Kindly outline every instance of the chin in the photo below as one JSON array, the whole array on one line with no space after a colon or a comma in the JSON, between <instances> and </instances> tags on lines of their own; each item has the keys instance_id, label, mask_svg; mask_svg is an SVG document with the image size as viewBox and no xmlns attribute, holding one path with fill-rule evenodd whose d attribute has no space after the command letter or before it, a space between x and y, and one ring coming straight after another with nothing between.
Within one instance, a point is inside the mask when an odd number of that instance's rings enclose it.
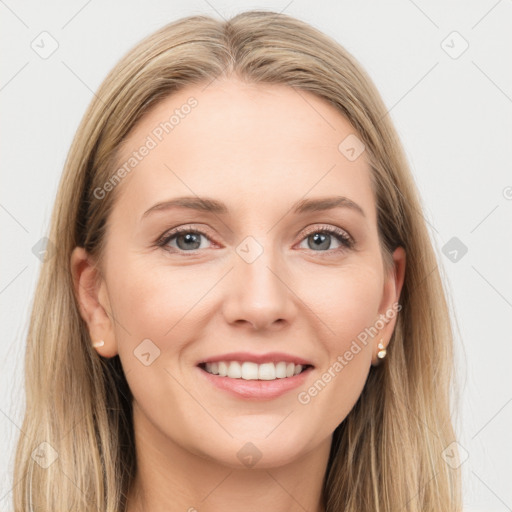
<instances>
[{"instance_id":1,"label":"chin","mask_svg":"<svg viewBox=\"0 0 512 512\"><path fill-rule=\"evenodd\" d=\"M230 440L220 439L213 441L207 448L206 457L232 469L268 469L283 466L291 463L309 451L305 445L305 440L301 443L299 439L288 435L278 435L276 431L265 438L260 435L254 437L249 434L235 436ZM212 453L212 445L216 445L217 449ZM270 431L266 427L265 432Z\"/></svg>"}]
</instances>

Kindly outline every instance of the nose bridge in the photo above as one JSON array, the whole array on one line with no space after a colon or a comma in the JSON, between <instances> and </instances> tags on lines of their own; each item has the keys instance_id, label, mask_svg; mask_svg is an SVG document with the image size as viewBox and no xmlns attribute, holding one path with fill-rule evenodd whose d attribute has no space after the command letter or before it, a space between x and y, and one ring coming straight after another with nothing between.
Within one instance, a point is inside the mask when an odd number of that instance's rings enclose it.
<instances>
[{"instance_id":1,"label":"nose bridge","mask_svg":"<svg viewBox=\"0 0 512 512\"><path fill-rule=\"evenodd\" d=\"M285 263L280 253L280 248L271 246L271 236L257 238L248 235L236 248L234 258L234 267L229 285L228 297L226 297L224 312L228 321L233 322L246 321L259 328L272 325L276 321L290 320L293 302L292 295L286 284L287 276Z\"/></svg>"}]
</instances>

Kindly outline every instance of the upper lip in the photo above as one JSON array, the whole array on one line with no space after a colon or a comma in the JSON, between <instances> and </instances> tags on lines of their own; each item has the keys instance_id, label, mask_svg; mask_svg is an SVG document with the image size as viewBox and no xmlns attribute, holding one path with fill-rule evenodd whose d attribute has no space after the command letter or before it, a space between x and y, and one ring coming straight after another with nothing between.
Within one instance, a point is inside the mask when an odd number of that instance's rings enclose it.
<instances>
[{"instance_id":1,"label":"upper lip","mask_svg":"<svg viewBox=\"0 0 512 512\"><path fill-rule=\"evenodd\" d=\"M271 352L263 354L259 354L246 352L232 352L215 356L209 357L200 361L197 365L202 364L223 361L228 361L253 362L259 364L274 362L283 362L313 366L311 362L301 357L281 352Z\"/></svg>"}]
</instances>

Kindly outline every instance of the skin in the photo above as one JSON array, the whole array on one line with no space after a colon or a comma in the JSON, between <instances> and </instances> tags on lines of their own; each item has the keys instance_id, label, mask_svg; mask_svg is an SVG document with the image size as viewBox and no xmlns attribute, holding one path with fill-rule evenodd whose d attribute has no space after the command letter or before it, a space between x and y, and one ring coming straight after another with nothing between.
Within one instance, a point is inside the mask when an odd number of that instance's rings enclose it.
<instances>
[{"instance_id":1,"label":"skin","mask_svg":"<svg viewBox=\"0 0 512 512\"><path fill-rule=\"evenodd\" d=\"M138 124L122 146L121 163L137 150L156 126L194 95L199 104L119 184L117 201L108 221L105 257L100 275L83 248L76 247L71 258L76 293L93 342L105 340L97 352L106 358L119 354L133 397L138 473L128 501L128 511L237 511L245 509L281 512L295 510L323 511L321 492L333 432L354 406L363 389L371 365L377 364L378 341L387 347L397 319L395 315L309 403L301 405L296 394L309 388L349 347L360 333L371 326L398 301L405 271L405 253L401 247L393 253L394 272L385 273L378 238L375 200L370 185L370 169L364 154L350 162L337 148L346 135L357 133L339 111L313 94L280 85L250 85L231 77L207 86L191 86L158 103ZM261 353L278 350L301 356L315 365L304 386L271 400L255 401L234 397L199 378L196 364L202 358L239 350ZM230 213L218 214L182 209L164 210L141 219L142 214L157 202L185 195L215 198L227 204ZM296 215L290 209L295 200L335 195L347 196L364 210L365 217L348 207ZM183 235L169 242L170 253L153 242L173 227L188 226L205 232L189 250ZM355 247L349 250L331 234L319 249L311 239L325 227L338 227L355 239ZM262 246L263 253L249 264L235 250L248 235ZM144 339L151 339L161 354L147 367L133 353ZM241 462L236 454L249 441L261 452L261 459L251 468ZM319 228L307 235L304 228Z\"/></svg>"}]
</instances>

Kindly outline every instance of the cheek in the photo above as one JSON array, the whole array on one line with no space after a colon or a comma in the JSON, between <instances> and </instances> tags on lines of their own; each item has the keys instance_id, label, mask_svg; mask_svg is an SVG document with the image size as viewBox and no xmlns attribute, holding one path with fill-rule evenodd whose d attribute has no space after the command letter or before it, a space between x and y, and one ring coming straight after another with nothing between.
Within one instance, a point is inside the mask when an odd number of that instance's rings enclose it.
<instances>
[{"instance_id":1,"label":"cheek","mask_svg":"<svg viewBox=\"0 0 512 512\"><path fill-rule=\"evenodd\" d=\"M173 402L175 394L179 394L179 387L171 376L175 374L176 362L181 361L181 355L188 342L188 336L194 329L197 312L200 308L201 301L211 284L211 280L206 275L204 280L194 274L193 266L178 269L163 265L148 265L149 256L142 256L132 259L118 260L116 266L111 266L109 293L111 300L117 349L128 383L135 398L144 407L148 407L148 413L178 406ZM161 404L158 400L164 400L165 404Z\"/></svg>"},{"instance_id":2,"label":"cheek","mask_svg":"<svg viewBox=\"0 0 512 512\"><path fill-rule=\"evenodd\" d=\"M299 390L298 401L312 417L322 417L325 422L324 427L329 431L334 430L349 413L357 401L364 387L370 369L372 354L371 338L367 333L379 318L378 310L382 297L382 277L373 265L344 267L335 273L331 273L329 279L325 279L323 288L315 288L318 292L323 289L322 300L314 301L314 295L310 295L311 302L316 304L314 309L323 323L329 328L322 340L324 355L321 366L317 371L316 378L309 387ZM321 284L322 280L317 277L316 283Z\"/></svg>"},{"instance_id":3,"label":"cheek","mask_svg":"<svg viewBox=\"0 0 512 512\"><path fill-rule=\"evenodd\" d=\"M165 416L170 411L180 411L180 417L186 417L188 413L180 404L180 387L172 376L177 376L175 363L180 360L181 353L188 342L188 331L193 332L197 312L201 301L211 284L211 279L206 274L204 280L194 272L193 266L177 268L160 264L157 266L146 263L151 259L147 255L124 261L111 270L110 278L112 284L109 288L115 317L115 333L119 355L129 385L136 400L150 418L157 411Z\"/></svg>"},{"instance_id":4,"label":"cheek","mask_svg":"<svg viewBox=\"0 0 512 512\"><path fill-rule=\"evenodd\" d=\"M111 275L113 286L113 301L116 307L116 317L126 328L124 332L120 332L122 338L126 338L126 331L134 335L150 338L161 339L196 304L200 301L206 290L207 281L202 286L192 266L178 269L161 265L159 269L144 262L140 260L126 264L123 269L120 265Z\"/></svg>"},{"instance_id":5,"label":"cheek","mask_svg":"<svg viewBox=\"0 0 512 512\"><path fill-rule=\"evenodd\" d=\"M309 294L311 304L314 304L314 311L327 327L330 334L329 343L331 350L344 351L346 346L363 331L373 325L378 318L378 310L382 299L383 285L383 280L377 268L369 264L365 265L349 265L331 272L322 279L315 275L315 286Z\"/></svg>"}]
</instances>

